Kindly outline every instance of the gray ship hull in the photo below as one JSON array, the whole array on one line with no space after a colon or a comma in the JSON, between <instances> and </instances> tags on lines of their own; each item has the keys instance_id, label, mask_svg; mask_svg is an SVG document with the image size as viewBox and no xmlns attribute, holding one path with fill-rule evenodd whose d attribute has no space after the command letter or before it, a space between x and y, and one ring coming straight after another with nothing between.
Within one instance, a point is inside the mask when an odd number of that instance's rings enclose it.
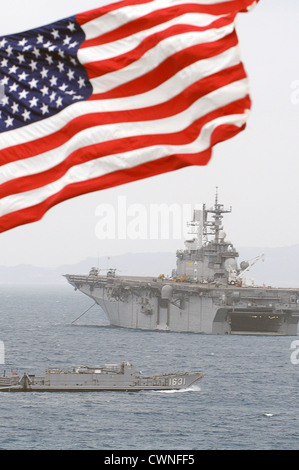
<instances>
[{"instance_id":1,"label":"gray ship hull","mask_svg":"<svg viewBox=\"0 0 299 470\"><path fill-rule=\"evenodd\" d=\"M111 325L119 327L147 330L155 330L212 334L259 334L282 335L296 335L299 316L299 289L289 289L254 287L220 286L187 282L175 282L171 280L163 281L147 277L121 277L66 275L68 282L83 293L89 296L104 310Z\"/></svg>"}]
</instances>

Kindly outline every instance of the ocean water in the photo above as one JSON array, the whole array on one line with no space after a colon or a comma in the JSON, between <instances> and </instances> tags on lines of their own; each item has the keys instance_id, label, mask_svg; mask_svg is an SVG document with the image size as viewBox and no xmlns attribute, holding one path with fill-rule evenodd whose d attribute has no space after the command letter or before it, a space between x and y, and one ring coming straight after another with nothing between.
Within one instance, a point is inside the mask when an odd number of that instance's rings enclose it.
<instances>
[{"instance_id":1,"label":"ocean water","mask_svg":"<svg viewBox=\"0 0 299 470\"><path fill-rule=\"evenodd\" d=\"M83 393L39 393L0 394L0 450L45 449L156 450L269 449L299 449L298 433L299 419L299 366L291 362L292 342L299 337L246 336L216 336L179 333L138 331L110 327L103 312L96 305L74 324L71 323L92 304L92 300L67 285L50 287L30 286L1 286L0 291L0 339L5 345L5 364L0 365L0 373L13 371L43 374L46 367L61 367L84 365L93 366L130 360L145 374L185 370L202 370L206 375L198 385L184 391L123 393L119 392Z\"/></svg>"}]
</instances>

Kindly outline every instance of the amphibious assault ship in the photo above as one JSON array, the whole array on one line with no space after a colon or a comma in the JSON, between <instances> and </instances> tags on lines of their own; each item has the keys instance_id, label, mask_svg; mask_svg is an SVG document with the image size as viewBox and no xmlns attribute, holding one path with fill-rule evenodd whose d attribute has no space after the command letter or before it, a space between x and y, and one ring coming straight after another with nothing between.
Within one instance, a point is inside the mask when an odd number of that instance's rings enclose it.
<instances>
[{"instance_id":1,"label":"amphibious assault ship","mask_svg":"<svg viewBox=\"0 0 299 470\"><path fill-rule=\"evenodd\" d=\"M120 365L116 364L106 364L102 367L95 368L85 367L76 367L71 370L53 369L47 369L44 376L39 376L25 373L21 376L17 375L6 376L0 377L0 392L77 392L121 391L164 390L175 390L186 389L200 380L205 375L200 372L187 372L164 374L152 376L140 376L136 371L135 367L129 362L125 362Z\"/></svg>"},{"instance_id":2,"label":"amphibious assault ship","mask_svg":"<svg viewBox=\"0 0 299 470\"><path fill-rule=\"evenodd\" d=\"M151 277L116 276L116 270L109 270L105 275L101 275L99 269L92 268L88 275L65 274L69 283L93 299L103 309L112 325L120 327L150 330L166 330L176 332L188 332L212 334L251 334L296 335L299 316L299 289L266 287L255 285L253 279L244 277L250 267L260 259L262 255L255 258L251 263L244 261L238 264L239 255L231 242L227 241L222 224L223 214L230 213L233 208L226 209L218 200L217 190L214 206L208 209L204 203L202 210L194 210L193 220L189 223L191 235L185 242L185 249L176 251L177 265L170 276L159 275L155 278Z\"/></svg>"}]
</instances>

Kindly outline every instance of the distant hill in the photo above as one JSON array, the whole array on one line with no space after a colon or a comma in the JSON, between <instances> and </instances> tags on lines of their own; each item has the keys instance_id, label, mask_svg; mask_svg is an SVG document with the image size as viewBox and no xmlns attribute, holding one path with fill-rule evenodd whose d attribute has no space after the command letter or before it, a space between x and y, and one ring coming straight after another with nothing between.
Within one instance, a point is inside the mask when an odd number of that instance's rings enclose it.
<instances>
[{"instance_id":1,"label":"distant hill","mask_svg":"<svg viewBox=\"0 0 299 470\"><path fill-rule=\"evenodd\" d=\"M175 253L129 253L122 255L98 258L87 258L78 263L70 265L64 265L54 268L48 268L29 265L19 265L11 267L0 266L0 284L62 284L66 282L62 275L65 274L87 274L92 266L98 267L104 271L108 268L117 268L119 275L141 275L157 276L160 274L170 275L172 270L176 264L176 258ZM299 245L293 245L295 246L274 248L244 247L239 249L240 256L238 261L247 260L251 260L262 253L265 255L265 261L258 261L246 275L246 277L253 277L257 284L262 284L285 287L299 287Z\"/></svg>"},{"instance_id":2,"label":"distant hill","mask_svg":"<svg viewBox=\"0 0 299 470\"><path fill-rule=\"evenodd\" d=\"M161 273L166 275L170 274L176 263L176 258L174 253L129 253L124 255L96 258L87 258L76 264L68 264L53 268L40 267L24 264L11 267L0 266L0 284L62 284L66 282L62 275L65 274L87 274L92 266L99 267L104 274L108 268L117 268L117 274L122 275L145 275L156 276Z\"/></svg>"},{"instance_id":3,"label":"distant hill","mask_svg":"<svg viewBox=\"0 0 299 470\"><path fill-rule=\"evenodd\" d=\"M248 273L246 277L253 277L258 284L262 284L285 287L299 287L299 244L287 247L265 248L240 248L239 251L240 255L239 260L249 260L262 253L265 255L264 262L260 260L256 263Z\"/></svg>"}]
</instances>

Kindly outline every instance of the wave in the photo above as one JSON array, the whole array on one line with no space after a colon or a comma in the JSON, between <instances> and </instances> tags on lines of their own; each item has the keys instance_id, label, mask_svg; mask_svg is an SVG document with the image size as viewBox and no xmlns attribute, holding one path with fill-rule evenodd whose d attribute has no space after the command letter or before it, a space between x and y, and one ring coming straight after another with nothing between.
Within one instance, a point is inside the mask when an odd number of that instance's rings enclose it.
<instances>
[{"instance_id":1,"label":"wave","mask_svg":"<svg viewBox=\"0 0 299 470\"><path fill-rule=\"evenodd\" d=\"M192 385L189 387L181 389L163 390L155 390L154 393L162 393L173 394L178 393L193 392L197 392L201 391L201 390L200 386L196 385Z\"/></svg>"}]
</instances>

